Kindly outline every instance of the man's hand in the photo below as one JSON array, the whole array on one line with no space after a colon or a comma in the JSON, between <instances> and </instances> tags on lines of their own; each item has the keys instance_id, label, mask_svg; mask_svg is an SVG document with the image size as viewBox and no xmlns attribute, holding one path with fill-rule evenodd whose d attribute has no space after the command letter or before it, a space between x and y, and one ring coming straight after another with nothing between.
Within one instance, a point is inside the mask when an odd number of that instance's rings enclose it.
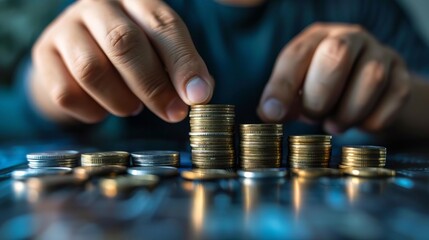
<instances>
[{"instance_id":1,"label":"man's hand","mask_svg":"<svg viewBox=\"0 0 429 240\"><path fill-rule=\"evenodd\" d=\"M387 126L395 117L410 95L410 77L405 65L399 56L390 49L382 45L367 32L360 27L352 25L322 24L314 24L301 33L284 48L279 56L271 77L263 93L258 109L258 113L262 119L268 122L278 122L298 118L312 122L323 122L325 129L331 133L340 133L351 127L357 126L367 131L378 131Z\"/></svg>"},{"instance_id":2,"label":"man's hand","mask_svg":"<svg viewBox=\"0 0 429 240\"><path fill-rule=\"evenodd\" d=\"M118 116L131 116L139 113L144 105L165 121L176 122L185 118L188 111L187 105L205 103L209 101L212 95L214 84L205 64L197 52L185 25L176 13L160 0L147 0L141 1L129 0L107 1L81 0L71 6L45 30L33 49L33 76L31 82L31 91L37 107L49 117L57 121L66 122L76 119L88 123L94 123L102 120L109 112Z\"/></svg>"}]
</instances>

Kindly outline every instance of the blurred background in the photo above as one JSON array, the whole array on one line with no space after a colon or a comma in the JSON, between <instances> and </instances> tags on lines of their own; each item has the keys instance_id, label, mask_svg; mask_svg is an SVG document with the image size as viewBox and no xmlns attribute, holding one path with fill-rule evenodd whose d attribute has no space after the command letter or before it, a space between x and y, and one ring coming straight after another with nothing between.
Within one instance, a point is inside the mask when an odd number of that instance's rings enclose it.
<instances>
[{"instance_id":1,"label":"blurred background","mask_svg":"<svg viewBox=\"0 0 429 240\"><path fill-rule=\"evenodd\" d=\"M28 62L32 45L46 25L57 15L66 4L72 2L69 0L0 0L0 141L21 139L25 141L28 136L34 136L34 128L27 117L24 101L23 91L24 83L16 80L25 78L25 66ZM423 36L429 44L429 16L426 11L429 9L429 0L399 0L400 3L409 14Z\"/></svg>"}]
</instances>

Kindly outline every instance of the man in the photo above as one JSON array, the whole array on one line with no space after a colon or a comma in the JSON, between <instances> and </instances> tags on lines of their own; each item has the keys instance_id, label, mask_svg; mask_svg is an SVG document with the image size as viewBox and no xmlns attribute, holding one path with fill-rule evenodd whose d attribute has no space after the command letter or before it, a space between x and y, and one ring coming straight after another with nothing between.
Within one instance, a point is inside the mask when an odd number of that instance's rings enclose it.
<instances>
[{"instance_id":1,"label":"man","mask_svg":"<svg viewBox=\"0 0 429 240\"><path fill-rule=\"evenodd\" d=\"M189 105L216 102L237 105L239 122L255 122L257 117L266 122L284 122L295 119L318 124L328 133L338 134L355 127L370 132L394 134L403 137L429 137L429 114L426 110L429 99L429 85L419 77L428 72L428 50L397 4L392 1L338 1L238 0L198 1L173 0L169 1L150 0L86 1L82 0L73 4L48 27L33 49L33 73L29 85L35 108L50 120L62 124L99 123L110 114L120 117L136 116L145 108L153 113L165 122L176 123L187 117ZM153 123L150 116L141 116L140 124L153 130L158 123Z\"/></svg>"}]
</instances>

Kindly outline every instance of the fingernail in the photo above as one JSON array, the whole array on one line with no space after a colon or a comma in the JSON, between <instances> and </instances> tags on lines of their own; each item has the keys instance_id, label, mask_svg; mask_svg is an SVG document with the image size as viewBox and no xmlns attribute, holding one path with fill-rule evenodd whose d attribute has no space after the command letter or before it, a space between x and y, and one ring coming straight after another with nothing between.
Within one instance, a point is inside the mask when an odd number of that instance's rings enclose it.
<instances>
[{"instance_id":1,"label":"fingernail","mask_svg":"<svg viewBox=\"0 0 429 240\"><path fill-rule=\"evenodd\" d=\"M187 83L186 90L187 97L190 102L194 104L202 103L206 101L210 97L211 93L211 91L210 87L207 82L203 80L199 77L194 77Z\"/></svg>"},{"instance_id":2,"label":"fingernail","mask_svg":"<svg viewBox=\"0 0 429 240\"><path fill-rule=\"evenodd\" d=\"M132 116L136 116L140 114L142 112L143 108L143 104L140 104L136 110L132 113Z\"/></svg>"},{"instance_id":3,"label":"fingernail","mask_svg":"<svg viewBox=\"0 0 429 240\"><path fill-rule=\"evenodd\" d=\"M269 120L278 121L282 120L285 116L286 114L286 110L284 106L279 100L273 98L266 100L262 107L265 117L267 117Z\"/></svg>"},{"instance_id":4,"label":"fingernail","mask_svg":"<svg viewBox=\"0 0 429 240\"><path fill-rule=\"evenodd\" d=\"M166 114L167 112L167 116L171 122L177 122L182 120L187 116L188 112L188 106L179 98L175 98L175 99L171 101L167 107Z\"/></svg>"}]
</instances>

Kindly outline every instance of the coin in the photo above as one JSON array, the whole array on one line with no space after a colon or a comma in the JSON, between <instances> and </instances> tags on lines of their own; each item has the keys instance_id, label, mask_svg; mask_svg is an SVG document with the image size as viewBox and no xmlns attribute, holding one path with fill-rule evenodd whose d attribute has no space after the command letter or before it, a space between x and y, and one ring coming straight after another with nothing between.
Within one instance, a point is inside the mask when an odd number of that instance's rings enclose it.
<instances>
[{"instance_id":1,"label":"coin","mask_svg":"<svg viewBox=\"0 0 429 240\"><path fill-rule=\"evenodd\" d=\"M94 152L81 154L81 165L84 166L94 166L115 165L128 166L129 164L129 154L128 152L120 151L109 151L105 152Z\"/></svg>"},{"instance_id":2,"label":"coin","mask_svg":"<svg viewBox=\"0 0 429 240\"><path fill-rule=\"evenodd\" d=\"M357 177L366 177L370 178L375 177L373 178L380 177L392 177L396 175L396 172L393 170L382 168L345 168L340 171L342 171L346 174Z\"/></svg>"},{"instance_id":3,"label":"coin","mask_svg":"<svg viewBox=\"0 0 429 240\"><path fill-rule=\"evenodd\" d=\"M79 152L74 150L63 150L61 151L50 151L34 153L30 153L26 155L27 159L38 160L50 160L69 159L74 159L79 157Z\"/></svg>"},{"instance_id":4,"label":"coin","mask_svg":"<svg viewBox=\"0 0 429 240\"><path fill-rule=\"evenodd\" d=\"M22 169L16 170L11 173L12 178L16 180L24 180L33 177L38 177L52 175L62 175L70 173L72 170L72 168L58 167L46 167L48 168L36 169L30 168L26 169Z\"/></svg>"},{"instance_id":5,"label":"coin","mask_svg":"<svg viewBox=\"0 0 429 240\"><path fill-rule=\"evenodd\" d=\"M162 177L169 177L178 175L178 169L174 167L162 166L156 166L152 167L133 167L128 169L128 173L131 175L145 175L149 174L156 175Z\"/></svg>"},{"instance_id":6,"label":"coin","mask_svg":"<svg viewBox=\"0 0 429 240\"><path fill-rule=\"evenodd\" d=\"M341 171L337 170L339 169L325 168L309 168L305 169L292 169L292 171L296 176L300 177L309 178L328 177L333 176L337 176L341 175Z\"/></svg>"},{"instance_id":7,"label":"coin","mask_svg":"<svg viewBox=\"0 0 429 240\"><path fill-rule=\"evenodd\" d=\"M238 176L245 178L261 179L264 178L283 178L287 175L287 171L283 169L275 168L264 168L260 169L242 170L237 171Z\"/></svg>"},{"instance_id":8,"label":"coin","mask_svg":"<svg viewBox=\"0 0 429 240\"><path fill-rule=\"evenodd\" d=\"M298 169L321 168L328 167L331 156L331 152L332 148L331 142L332 136L328 135L295 135L293 136L289 136L288 140L289 140L288 158L290 167Z\"/></svg>"},{"instance_id":9,"label":"coin","mask_svg":"<svg viewBox=\"0 0 429 240\"><path fill-rule=\"evenodd\" d=\"M282 152L283 125L281 124L240 124L240 162L239 164L242 169L275 168L281 166Z\"/></svg>"},{"instance_id":10,"label":"coin","mask_svg":"<svg viewBox=\"0 0 429 240\"><path fill-rule=\"evenodd\" d=\"M193 169L191 170L185 170L181 172L182 179L183 178L189 180L210 180L223 179L234 178L236 177L236 173L229 171L221 169Z\"/></svg>"},{"instance_id":11,"label":"coin","mask_svg":"<svg viewBox=\"0 0 429 240\"><path fill-rule=\"evenodd\" d=\"M80 155L78 151L70 150L62 150L60 151L48 151L44 152L30 153L26 155L29 168L36 168L57 167L77 167L79 158Z\"/></svg>"},{"instance_id":12,"label":"coin","mask_svg":"<svg viewBox=\"0 0 429 240\"><path fill-rule=\"evenodd\" d=\"M342 160L340 164L340 168L355 167L384 167L386 163L387 152L386 148L381 146L359 145L351 145L347 146L342 146Z\"/></svg>"},{"instance_id":13,"label":"coin","mask_svg":"<svg viewBox=\"0 0 429 240\"><path fill-rule=\"evenodd\" d=\"M190 126L191 132L189 132L191 149L191 156L192 165L199 168L233 168L235 165L234 130L235 118L235 107L232 105L197 105L191 106L191 110L189 114L190 120Z\"/></svg>"},{"instance_id":14,"label":"coin","mask_svg":"<svg viewBox=\"0 0 429 240\"><path fill-rule=\"evenodd\" d=\"M180 163L180 153L176 151L162 151L159 150L155 151L144 151L134 152L131 154L131 158L133 166L168 166L179 167Z\"/></svg>"}]
</instances>

